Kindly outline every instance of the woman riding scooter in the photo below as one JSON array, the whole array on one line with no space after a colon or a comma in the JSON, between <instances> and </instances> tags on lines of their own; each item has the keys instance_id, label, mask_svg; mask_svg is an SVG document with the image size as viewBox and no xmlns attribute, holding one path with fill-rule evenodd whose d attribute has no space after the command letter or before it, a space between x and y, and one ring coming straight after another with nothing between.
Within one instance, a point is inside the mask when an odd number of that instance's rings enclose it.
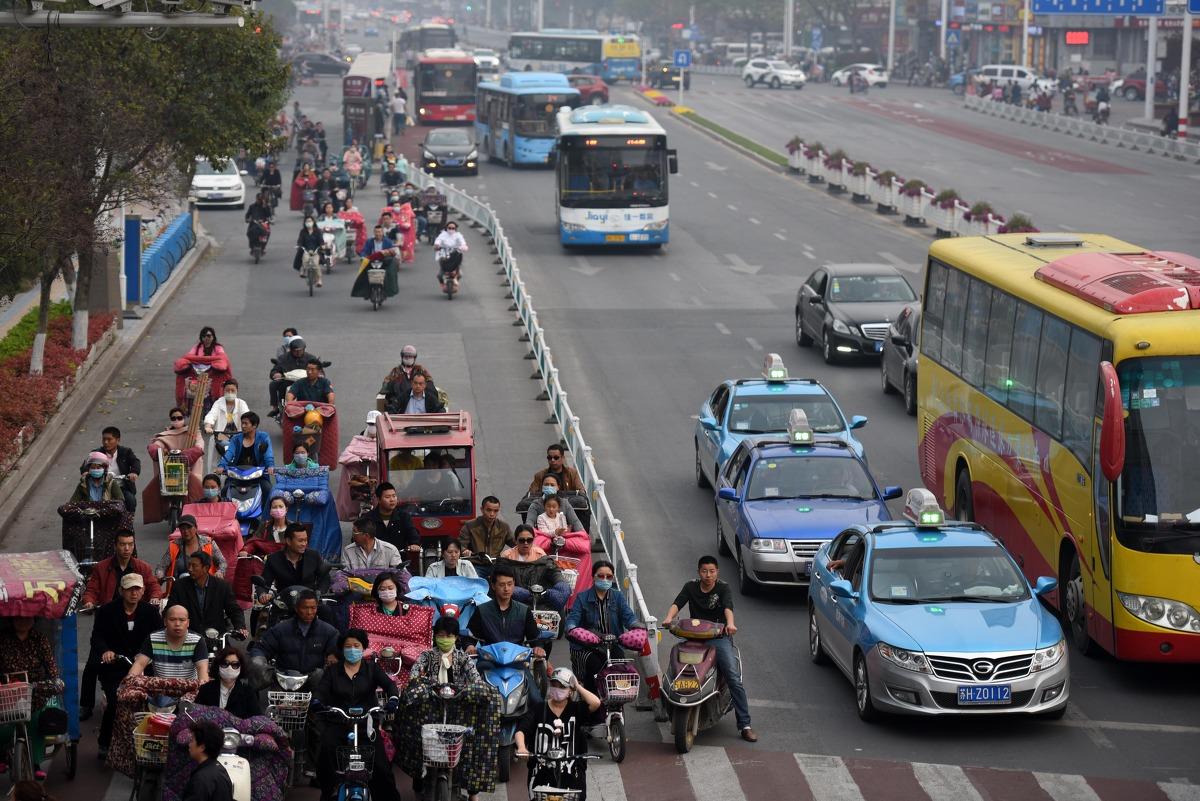
<instances>
[{"instance_id":1,"label":"woman riding scooter","mask_svg":"<svg viewBox=\"0 0 1200 801\"><path fill-rule=\"evenodd\" d=\"M594 581L591 587L578 594L566 618L563 628L568 634L577 628L582 628L597 634L609 634L619 636L637 624L636 616L621 591L614 586L615 576L615 567L606 560L598 560L593 563L592 576ZM605 662L604 655L594 650L585 649L571 640L571 665L589 691L597 694L596 677ZM617 652L616 657L620 658L623 654ZM594 718L593 723L602 722Z\"/></svg>"},{"instance_id":2,"label":"woman riding scooter","mask_svg":"<svg viewBox=\"0 0 1200 801\"><path fill-rule=\"evenodd\" d=\"M299 273L303 279L307 277L301 268L306 257L314 259L316 263L317 275L316 286L320 288L323 284L320 276L319 259L316 255L323 242L323 237L317 228L315 218L311 216L306 216L297 240L297 249L292 268Z\"/></svg>"},{"instance_id":3,"label":"woman riding scooter","mask_svg":"<svg viewBox=\"0 0 1200 801\"><path fill-rule=\"evenodd\" d=\"M270 225L273 221L274 209L268 189L259 192L254 203L246 211L244 218L247 223L247 236L249 249L253 256L256 248L260 247L264 250L270 235Z\"/></svg>"},{"instance_id":4,"label":"woman riding scooter","mask_svg":"<svg viewBox=\"0 0 1200 801\"><path fill-rule=\"evenodd\" d=\"M452 291L457 291L460 279L463 256L467 251L468 247L463 236L458 230L457 223L450 221L438 236L434 243L436 260L439 266L438 277L439 284L445 289L447 281L452 281Z\"/></svg>"}]
</instances>

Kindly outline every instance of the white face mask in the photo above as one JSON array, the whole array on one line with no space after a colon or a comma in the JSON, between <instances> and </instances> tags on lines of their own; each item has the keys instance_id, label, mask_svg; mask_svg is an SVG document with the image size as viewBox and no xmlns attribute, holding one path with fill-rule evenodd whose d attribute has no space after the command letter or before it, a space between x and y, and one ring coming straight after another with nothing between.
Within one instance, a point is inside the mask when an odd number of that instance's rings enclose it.
<instances>
[{"instance_id":1,"label":"white face mask","mask_svg":"<svg viewBox=\"0 0 1200 801\"><path fill-rule=\"evenodd\" d=\"M221 679L228 681L236 680L240 674L240 668L235 668L227 666L220 666L219 671Z\"/></svg>"},{"instance_id":2,"label":"white face mask","mask_svg":"<svg viewBox=\"0 0 1200 801\"><path fill-rule=\"evenodd\" d=\"M397 591L393 589L380 589L378 592L379 599L384 602L391 602L397 599Z\"/></svg>"},{"instance_id":3,"label":"white face mask","mask_svg":"<svg viewBox=\"0 0 1200 801\"><path fill-rule=\"evenodd\" d=\"M232 402L236 401L237 396L235 392L227 392L224 396L227 401Z\"/></svg>"}]
</instances>

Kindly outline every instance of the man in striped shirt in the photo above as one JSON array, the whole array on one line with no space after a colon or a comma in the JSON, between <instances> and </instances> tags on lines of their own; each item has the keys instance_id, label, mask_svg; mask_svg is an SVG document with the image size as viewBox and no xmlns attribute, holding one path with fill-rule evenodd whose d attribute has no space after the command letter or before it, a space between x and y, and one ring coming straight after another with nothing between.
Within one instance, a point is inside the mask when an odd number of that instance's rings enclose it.
<instances>
[{"instance_id":1,"label":"man in striped shirt","mask_svg":"<svg viewBox=\"0 0 1200 801\"><path fill-rule=\"evenodd\" d=\"M160 678L172 678L198 682L202 684L208 681L208 648L205 638L197 633L189 631L189 617L187 609L179 604L167 608L164 614L164 629L152 633L143 644L128 674L132 676L143 676L147 668L153 664L153 675Z\"/></svg>"}]
</instances>

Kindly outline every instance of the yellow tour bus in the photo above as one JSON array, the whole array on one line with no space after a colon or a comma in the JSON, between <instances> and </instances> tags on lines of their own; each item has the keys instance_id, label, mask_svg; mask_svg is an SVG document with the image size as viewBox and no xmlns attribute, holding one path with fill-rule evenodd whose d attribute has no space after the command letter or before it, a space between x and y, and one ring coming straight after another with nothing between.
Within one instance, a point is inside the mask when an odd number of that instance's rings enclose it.
<instances>
[{"instance_id":1,"label":"yellow tour bus","mask_svg":"<svg viewBox=\"0 0 1200 801\"><path fill-rule=\"evenodd\" d=\"M1059 586L1047 599L1058 606L1070 639L1082 653L1101 648L1124 660L1200 663L1200 258L1175 252L1155 252L1100 234L1009 234L942 240L931 246L925 280L918 380L918 459L923 482L957 518L976 521L999 537L1028 577L1055 576Z\"/></svg>"}]
</instances>

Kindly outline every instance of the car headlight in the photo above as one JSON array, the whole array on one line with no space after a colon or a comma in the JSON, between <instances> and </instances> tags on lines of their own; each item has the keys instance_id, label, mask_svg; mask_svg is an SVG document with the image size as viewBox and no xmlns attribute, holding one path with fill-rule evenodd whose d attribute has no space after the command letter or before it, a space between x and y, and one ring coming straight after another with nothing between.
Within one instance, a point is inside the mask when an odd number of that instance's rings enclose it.
<instances>
[{"instance_id":1,"label":"car headlight","mask_svg":"<svg viewBox=\"0 0 1200 801\"><path fill-rule=\"evenodd\" d=\"M844 322L838 319L834 319L832 327L834 331L842 334L849 335L854 334L854 330Z\"/></svg>"},{"instance_id":2,"label":"car headlight","mask_svg":"<svg viewBox=\"0 0 1200 801\"><path fill-rule=\"evenodd\" d=\"M932 670L924 654L916 651L911 651L880 642L876 647L880 656L898 667L916 672L931 674Z\"/></svg>"},{"instance_id":3,"label":"car headlight","mask_svg":"<svg viewBox=\"0 0 1200 801\"><path fill-rule=\"evenodd\" d=\"M1047 648L1038 649L1034 653L1030 671L1035 672L1043 671L1053 667L1062 659L1066 651L1066 644L1064 638L1054 645Z\"/></svg>"},{"instance_id":4,"label":"car headlight","mask_svg":"<svg viewBox=\"0 0 1200 801\"><path fill-rule=\"evenodd\" d=\"M788 550L788 544L786 540L782 539L758 538L751 539L750 546L751 551L762 553L786 553Z\"/></svg>"},{"instance_id":5,"label":"car headlight","mask_svg":"<svg viewBox=\"0 0 1200 801\"><path fill-rule=\"evenodd\" d=\"M478 158L478 154L477 150L473 150L467 155L467 160L473 161Z\"/></svg>"},{"instance_id":6,"label":"car headlight","mask_svg":"<svg viewBox=\"0 0 1200 801\"><path fill-rule=\"evenodd\" d=\"M1118 596L1126 610L1138 618L1153 625L1179 631L1200 632L1200 614L1192 607L1182 602L1170 599L1118 592Z\"/></svg>"}]
</instances>

